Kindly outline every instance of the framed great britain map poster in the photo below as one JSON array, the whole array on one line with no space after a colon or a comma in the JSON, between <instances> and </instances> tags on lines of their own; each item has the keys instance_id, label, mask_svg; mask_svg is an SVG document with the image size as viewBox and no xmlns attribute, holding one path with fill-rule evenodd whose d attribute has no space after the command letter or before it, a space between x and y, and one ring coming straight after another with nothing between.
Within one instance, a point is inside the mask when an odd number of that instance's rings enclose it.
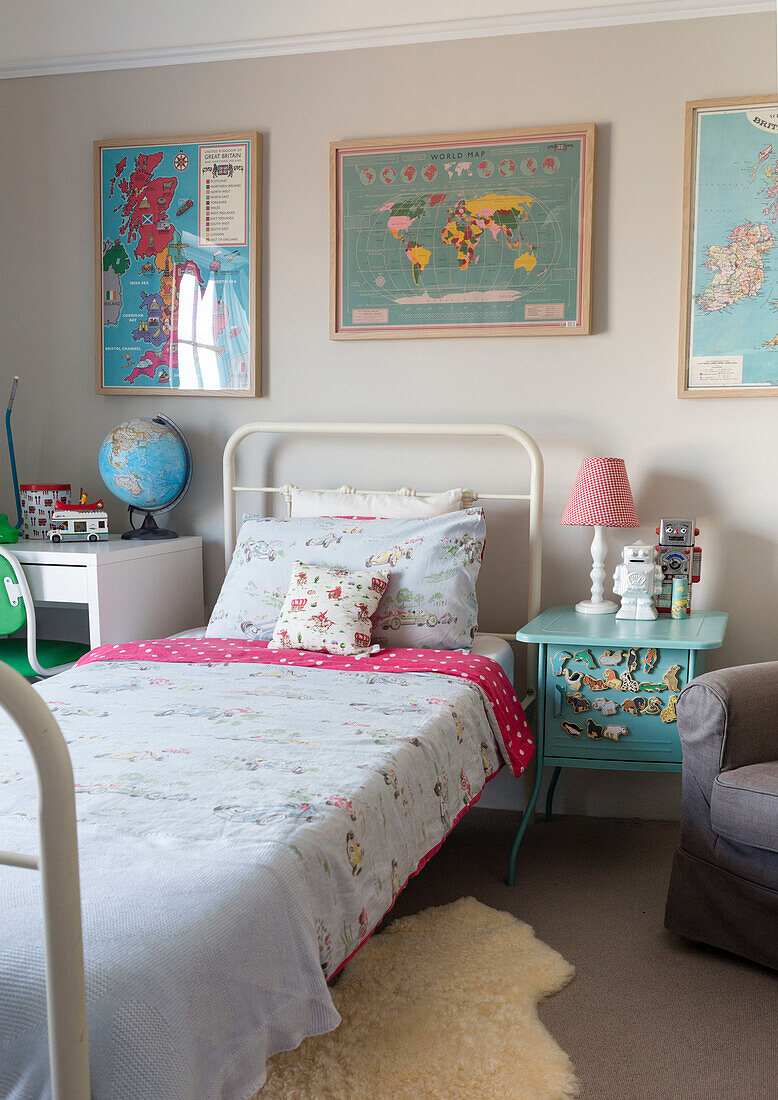
<instances>
[{"instance_id":1,"label":"framed great britain map poster","mask_svg":"<svg viewBox=\"0 0 778 1100\"><path fill-rule=\"evenodd\" d=\"M679 397L778 396L778 99L774 96L692 102L687 104L680 346L678 391Z\"/></svg>"},{"instance_id":2,"label":"framed great britain map poster","mask_svg":"<svg viewBox=\"0 0 778 1100\"><path fill-rule=\"evenodd\" d=\"M96 330L96 389L103 394L177 393L194 395L259 396L259 382L261 137L252 132L132 141L114 140L94 142Z\"/></svg>"},{"instance_id":3,"label":"framed great britain map poster","mask_svg":"<svg viewBox=\"0 0 778 1100\"><path fill-rule=\"evenodd\" d=\"M330 151L331 187L331 338L342 339L520 335L581 335L590 333L592 216L595 126L590 125L332 143Z\"/></svg>"}]
</instances>

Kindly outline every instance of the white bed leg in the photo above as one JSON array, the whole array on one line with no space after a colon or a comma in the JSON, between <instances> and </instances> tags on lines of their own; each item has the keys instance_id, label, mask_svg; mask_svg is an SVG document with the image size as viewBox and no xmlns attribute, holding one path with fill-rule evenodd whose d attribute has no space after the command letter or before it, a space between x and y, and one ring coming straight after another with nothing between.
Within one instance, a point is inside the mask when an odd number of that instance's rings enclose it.
<instances>
[{"instance_id":1,"label":"white bed leg","mask_svg":"<svg viewBox=\"0 0 778 1100\"><path fill-rule=\"evenodd\" d=\"M90 1100L90 1085L74 782L71 762L64 738L51 712L35 690L17 672L0 663L0 704L20 729L34 758L39 790L40 857L38 864L42 877L45 935L45 958L50 1067L53 1100ZM34 869L34 860L23 861L11 853L4 853L8 858L1 861Z\"/></svg>"}]
</instances>

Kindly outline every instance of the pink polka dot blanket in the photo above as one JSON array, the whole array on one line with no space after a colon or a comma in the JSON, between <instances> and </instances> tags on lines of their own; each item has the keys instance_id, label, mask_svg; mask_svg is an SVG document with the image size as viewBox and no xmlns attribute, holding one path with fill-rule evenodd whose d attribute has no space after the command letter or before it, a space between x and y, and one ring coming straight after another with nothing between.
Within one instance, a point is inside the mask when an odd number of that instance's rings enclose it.
<instances>
[{"instance_id":1,"label":"pink polka dot blanket","mask_svg":"<svg viewBox=\"0 0 778 1100\"><path fill-rule=\"evenodd\" d=\"M517 777L524 773L534 753L534 744L526 717L513 687L502 669L490 658L456 651L397 648L383 650L371 656L344 656L305 651L268 649L266 642L255 641L199 638L142 641L97 647L78 661L78 666L100 661L123 662L147 661L195 664L230 663L272 665L392 674L432 672L469 681L479 688L497 729L505 757Z\"/></svg>"}]
</instances>

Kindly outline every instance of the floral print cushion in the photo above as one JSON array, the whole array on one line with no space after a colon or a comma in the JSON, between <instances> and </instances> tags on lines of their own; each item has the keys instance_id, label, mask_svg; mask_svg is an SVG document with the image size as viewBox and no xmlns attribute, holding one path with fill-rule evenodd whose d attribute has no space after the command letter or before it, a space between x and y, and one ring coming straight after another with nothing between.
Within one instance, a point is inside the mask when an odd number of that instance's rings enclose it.
<instances>
[{"instance_id":1,"label":"floral print cushion","mask_svg":"<svg viewBox=\"0 0 778 1100\"><path fill-rule=\"evenodd\" d=\"M206 637L270 640L288 591L294 561L303 561L322 567L352 570L386 569L391 571L388 588L373 619L373 641L387 647L446 649L470 649L477 629L478 607L475 588L485 544L486 526L482 508L472 508L425 519L384 519L352 520L335 517L281 519L249 517L243 523L225 581L206 630Z\"/></svg>"},{"instance_id":2,"label":"floral print cushion","mask_svg":"<svg viewBox=\"0 0 778 1100\"><path fill-rule=\"evenodd\" d=\"M297 561L293 564L291 582L268 648L310 650L343 655L367 653L371 648L372 616L388 586L389 572L377 569L355 572L342 569L323 568Z\"/></svg>"}]
</instances>

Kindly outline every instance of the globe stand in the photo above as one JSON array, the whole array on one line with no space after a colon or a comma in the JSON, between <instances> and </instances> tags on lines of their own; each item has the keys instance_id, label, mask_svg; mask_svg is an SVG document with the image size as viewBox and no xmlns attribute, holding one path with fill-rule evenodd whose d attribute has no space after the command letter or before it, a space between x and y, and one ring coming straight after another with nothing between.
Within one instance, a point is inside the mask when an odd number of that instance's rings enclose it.
<instances>
[{"instance_id":1,"label":"globe stand","mask_svg":"<svg viewBox=\"0 0 778 1100\"><path fill-rule=\"evenodd\" d=\"M179 537L177 533L169 529L159 528L152 512L146 510L141 527L132 529L123 533L121 537L126 540L170 539ZM130 514L130 523L134 512L144 511L130 506L128 510Z\"/></svg>"},{"instance_id":2,"label":"globe stand","mask_svg":"<svg viewBox=\"0 0 778 1100\"><path fill-rule=\"evenodd\" d=\"M122 534L122 539L135 540L173 539L179 537L177 532L158 527L154 515L167 513L178 505L188 491L192 476L192 456L187 440L175 423L167 416L159 414L150 420L155 424L168 429L179 442L184 453L184 471L177 491L170 499L155 492L138 499L147 501L147 506L141 506L124 499L128 506L131 529ZM113 474L116 470L109 456L108 446L116 447L114 437L127 428L129 440L123 442L122 447L129 449L137 431L134 420L120 426L104 440L100 453L100 470L106 485L122 500L123 492L116 484ZM142 523L137 529L134 525L133 518L135 514L144 516ZM139 488L143 489L142 479L138 479ZM142 418L138 423L142 426L144 422Z\"/></svg>"}]
</instances>

